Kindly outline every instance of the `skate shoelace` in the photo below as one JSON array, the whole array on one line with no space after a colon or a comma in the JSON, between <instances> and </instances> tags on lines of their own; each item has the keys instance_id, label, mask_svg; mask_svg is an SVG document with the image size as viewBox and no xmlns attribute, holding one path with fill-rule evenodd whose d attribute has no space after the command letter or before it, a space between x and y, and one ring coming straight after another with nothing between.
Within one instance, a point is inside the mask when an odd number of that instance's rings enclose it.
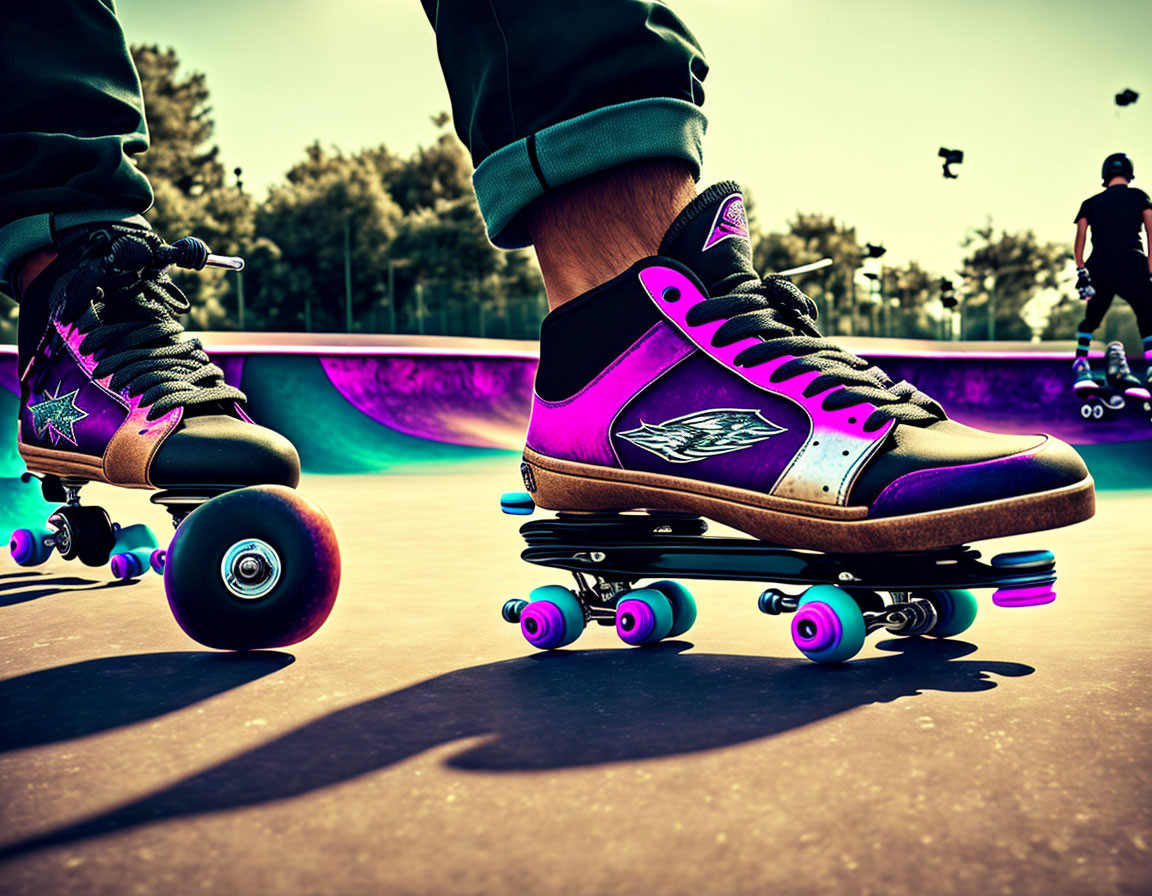
<instances>
[{"instance_id":1,"label":"skate shoelace","mask_svg":"<svg viewBox=\"0 0 1152 896\"><path fill-rule=\"evenodd\" d=\"M203 267L209 251L203 242L189 236L170 245L148 231L122 232L115 227L93 234L93 245L98 249L105 245L108 251L83 262L56 282L49 300L54 317L66 323L74 320L78 331L85 334L79 349L97 358L93 379L111 376L110 388L141 399L141 404L150 407L147 417L151 421L176 408L246 401L244 393L226 384L222 370L211 363L199 340L183 338L184 329L176 316L190 310L189 302L164 271L170 264L195 270Z\"/></svg>"},{"instance_id":2,"label":"skate shoelace","mask_svg":"<svg viewBox=\"0 0 1152 896\"><path fill-rule=\"evenodd\" d=\"M866 402L876 407L864 424L866 430L877 430L889 420L925 427L946 417L938 403L905 381L895 383L879 368L821 337L816 326L817 309L814 302L785 277L770 276L760 281L745 281L728 293L699 303L688 312L687 321L692 326L724 320L712 339L717 348L755 337L763 341L739 352L734 359L736 366L751 367L785 356L794 356L771 374L774 383L814 370L820 373L803 391L808 398L838 387L821 401L825 410L840 410Z\"/></svg>"}]
</instances>

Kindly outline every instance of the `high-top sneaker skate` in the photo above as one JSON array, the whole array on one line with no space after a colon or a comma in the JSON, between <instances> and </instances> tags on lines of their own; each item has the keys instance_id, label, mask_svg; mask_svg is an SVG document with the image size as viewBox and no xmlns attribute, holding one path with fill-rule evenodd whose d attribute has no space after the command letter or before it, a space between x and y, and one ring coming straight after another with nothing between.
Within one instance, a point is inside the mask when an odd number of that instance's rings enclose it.
<instances>
[{"instance_id":1,"label":"high-top sneaker skate","mask_svg":"<svg viewBox=\"0 0 1152 896\"><path fill-rule=\"evenodd\" d=\"M1068 525L1093 516L1095 488L1074 449L1046 435L1005 437L952 422L934 400L820 336L814 303L786 279L755 275L743 204L737 185L725 182L703 192L674 220L656 255L556 310L543 323L536 391L522 469L528 493L509 493L501 500L505 513L531 513L535 506L561 511L556 519L525 522L523 560L575 573L576 590L550 584L504 604L504 614L534 646L550 649L574 642L590 620L612 626L627 644L645 644L688 631L697 613L688 589L666 577L743 580L811 586L800 595L768 588L758 604L766 614L792 613L793 642L817 662L839 662L857 653L869 631L950 636L965 631L977 614L970 588L995 588L994 602L1005 607L1053 601L1054 557L1047 550L1002 554L983 564L965 542ZM730 525L757 538L709 538L704 517Z\"/></svg>"},{"instance_id":2,"label":"high-top sneaker skate","mask_svg":"<svg viewBox=\"0 0 1152 896\"><path fill-rule=\"evenodd\" d=\"M1071 447L1049 436L1006 436L983 432L951 421L937 403L905 382L894 383L879 369L820 336L814 303L785 278L760 278L754 273L739 188L729 182L705 190L672 224L657 255L554 311L543 323L537 390L524 456L537 505L548 509L594 511L652 508L700 513L771 542L825 550L860 551L915 550L1062 526L1088 518L1094 511L1094 489L1088 471Z\"/></svg>"},{"instance_id":3,"label":"high-top sneaker skate","mask_svg":"<svg viewBox=\"0 0 1152 896\"><path fill-rule=\"evenodd\" d=\"M244 410L245 394L226 383L221 370L210 362L198 340L186 338L177 315L188 310L187 300L165 273L171 264L198 269L211 262L240 267L239 259L217 259L201 241L186 237L169 246L148 229L109 223L64 231L54 246L31 259L38 271L29 279L26 261L19 322L20 417L17 444L30 472L41 476L45 498L62 504L44 527L16 531L11 540L12 557L22 566L45 562L53 550L93 566L110 562L116 578L134 578L151 567L164 575L173 611L189 635L212 647L243 648L280 646L307 637L324 621L335 597L340 565L334 537L324 513L293 491L300 474L297 452L285 438L252 422ZM102 508L80 504L79 489L89 481L160 491L152 500L167 507L179 529L166 552L146 526L115 526Z\"/></svg>"},{"instance_id":4,"label":"high-top sneaker skate","mask_svg":"<svg viewBox=\"0 0 1152 896\"><path fill-rule=\"evenodd\" d=\"M1108 344L1106 351L1107 364L1106 371L1106 378L1109 386L1121 392L1128 397L1139 399L1147 399L1151 396L1147 387L1131 372L1123 344L1117 340Z\"/></svg>"}]
</instances>

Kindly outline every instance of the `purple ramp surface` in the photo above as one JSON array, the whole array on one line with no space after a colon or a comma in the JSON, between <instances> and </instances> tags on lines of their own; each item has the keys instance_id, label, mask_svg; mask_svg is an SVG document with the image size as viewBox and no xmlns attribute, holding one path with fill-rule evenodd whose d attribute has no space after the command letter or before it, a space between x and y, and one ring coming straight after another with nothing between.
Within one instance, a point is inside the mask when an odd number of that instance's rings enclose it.
<instances>
[{"instance_id":1,"label":"purple ramp surface","mask_svg":"<svg viewBox=\"0 0 1152 896\"><path fill-rule=\"evenodd\" d=\"M353 406L384 426L415 437L465 446L518 450L522 447L530 411L536 360L528 357L376 354L367 356L322 356L321 363L332 384Z\"/></svg>"}]
</instances>

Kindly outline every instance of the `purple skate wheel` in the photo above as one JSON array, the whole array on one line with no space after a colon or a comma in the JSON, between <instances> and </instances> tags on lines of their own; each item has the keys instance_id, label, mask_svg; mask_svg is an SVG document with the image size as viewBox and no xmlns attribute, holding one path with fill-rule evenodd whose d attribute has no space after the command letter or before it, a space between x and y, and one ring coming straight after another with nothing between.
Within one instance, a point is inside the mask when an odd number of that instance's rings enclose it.
<instances>
[{"instance_id":1,"label":"purple skate wheel","mask_svg":"<svg viewBox=\"0 0 1152 896\"><path fill-rule=\"evenodd\" d=\"M586 622L584 608L577 596L569 589L559 585L548 585L533 589L528 600L520 609L520 624L522 633L529 643L541 649L554 649L568 645L575 641L584 630Z\"/></svg>"},{"instance_id":2,"label":"purple skate wheel","mask_svg":"<svg viewBox=\"0 0 1152 896\"><path fill-rule=\"evenodd\" d=\"M134 554L128 553L115 554L111 559L110 564L112 575L119 580L124 580L138 577L144 570L142 562Z\"/></svg>"},{"instance_id":3,"label":"purple skate wheel","mask_svg":"<svg viewBox=\"0 0 1152 896\"><path fill-rule=\"evenodd\" d=\"M994 593L992 600L995 605L1001 607L1015 607L1038 606L1053 602L1057 598L1051 583L1042 585L1019 588L1001 588Z\"/></svg>"},{"instance_id":4,"label":"purple skate wheel","mask_svg":"<svg viewBox=\"0 0 1152 896\"><path fill-rule=\"evenodd\" d=\"M51 533L46 530L37 531L25 529L20 529L13 532L10 539L10 553L14 562L21 566L27 567L39 565L47 561L52 551L52 547L44 545L44 538Z\"/></svg>"},{"instance_id":5,"label":"purple skate wheel","mask_svg":"<svg viewBox=\"0 0 1152 896\"><path fill-rule=\"evenodd\" d=\"M852 596L838 587L830 585L818 585L810 588L800 597L799 606L792 621L791 631L794 642L804 655L814 662L829 664L842 662L856 655L864 644L867 632L862 611Z\"/></svg>"},{"instance_id":6,"label":"purple skate wheel","mask_svg":"<svg viewBox=\"0 0 1152 896\"><path fill-rule=\"evenodd\" d=\"M656 628L657 621L655 613L651 607L643 601L633 600L623 600L617 608L616 625L617 633L623 642L635 645L646 643L651 637Z\"/></svg>"},{"instance_id":7,"label":"purple skate wheel","mask_svg":"<svg viewBox=\"0 0 1152 896\"><path fill-rule=\"evenodd\" d=\"M637 646L656 642L668 636L672 628L673 620L672 605L662 592L652 589L646 588L630 592L618 602L616 609L616 627L619 637L626 643Z\"/></svg>"},{"instance_id":8,"label":"purple skate wheel","mask_svg":"<svg viewBox=\"0 0 1152 896\"><path fill-rule=\"evenodd\" d=\"M150 565L153 571L163 576L167 552L164 548L153 551L150 557Z\"/></svg>"},{"instance_id":9,"label":"purple skate wheel","mask_svg":"<svg viewBox=\"0 0 1152 896\"><path fill-rule=\"evenodd\" d=\"M546 650L560 646L564 640L566 632L566 622L562 610L553 602L546 600L530 602L521 612L520 625L523 636L532 646Z\"/></svg>"},{"instance_id":10,"label":"purple skate wheel","mask_svg":"<svg viewBox=\"0 0 1152 896\"><path fill-rule=\"evenodd\" d=\"M823 652L837 645L842 637L842 626L836 613L827 603L813 602L801 607L793 617L791 628L794 642L802 652Z\"/></svg>"}]
</instances>

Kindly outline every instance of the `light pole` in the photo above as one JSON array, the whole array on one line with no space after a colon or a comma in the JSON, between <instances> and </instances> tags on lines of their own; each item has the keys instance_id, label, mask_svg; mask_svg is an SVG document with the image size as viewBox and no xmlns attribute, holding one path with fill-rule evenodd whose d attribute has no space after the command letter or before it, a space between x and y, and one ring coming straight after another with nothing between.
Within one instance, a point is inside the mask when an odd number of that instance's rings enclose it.
<instances>
[{"instance_id":1,"label":"light pole","mask_svg":"<svg viewBox=\"0 0 1152 896\"><path fill-rule=\"evenodd\" d=\"M411 260L407 258L388 258L388 291L389 331L396 334L398 324L395 285L395 268L401 268L411 265Z\"/></svg>"},{"instance_id":2,"label":"light pole","mask_svg":"<svg viewBox=\"0 0 1152 896\"><path fill-rule=\"evenodd\" d=\"M236 274L238 309L238 324L241 331L245 330L245 316L246 318L244 291L243 273L242 269L237 269ZM237 166L234 170L236 188L239 194L243 197L242 169Z\"/></svg>"},{"instance_id":3,"label":"light pole","mask_svg":"<svg viewBox=\"0 0 1152 896\"><path fill-rule=\"evenodd\" d=\"M352 299L351 262L350 237L350 220L347 216L344 221L344 262L346 313L346 331L351 333L353 328Z\"/></svg>"},{"instance_id":4,"label":"light pole","mask_svg":"<svg viewBox=\"0 0 1152 896\"><path fill-rule=\"evenodd\" d=\"M878 314L877 303L883 303L883 266L880 260L886 253L886 248L881 244L866 243L864 249L864 262L866 269L863 274L870 282L870 335L876 336L878 325L878 317L882 314L884 322L889 318L886 308L880 308Z\"/></svg>"}]
</instances>

